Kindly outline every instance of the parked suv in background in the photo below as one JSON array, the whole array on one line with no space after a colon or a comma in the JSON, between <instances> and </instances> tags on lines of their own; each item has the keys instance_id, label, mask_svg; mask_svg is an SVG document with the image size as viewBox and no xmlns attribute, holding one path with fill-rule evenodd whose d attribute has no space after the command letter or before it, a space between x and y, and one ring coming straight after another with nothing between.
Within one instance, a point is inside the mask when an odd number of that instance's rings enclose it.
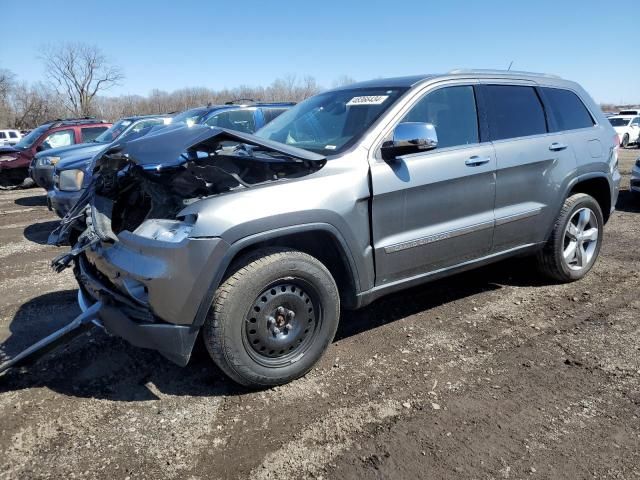
<instances>
[{"instance_id":1,"label":"parked suv in background","mask_svg":"<svg viewBox=\"0 0 640 480\"><path fill-rule=\"evenodd\" d=\"M448 74L372 80L321 93L300 103L252 135L196 125L147 136L109 150L96 159L96 181L52 234L51 243L71 242L74 249L52 262L59 271L74 262L82 309L96 303L97 317L106 330L140 346L154 349L181 365L187 364L199 330L215 363L236 382L253 387L280 385L307 373L334 339L341 308L359 308L388 293L516 255L534 254L542 271L556 283L581 279L594 265L602 243L604 226L614 208L619 187L617 135L598 107L579 85L556 77L519 72L459 71Z\"/></svg>"},{"instance_id":2,"label":"parked suv in background","mask_svg":"<svg viewBox=\"0 0 640 480\"><path fill-rule=\"evenodd\" d=\"M0 147L6 146L10 146L14 145L19 142L22 137L21 133L17 130L11 129L4 129L0 131Z\"/></svg>"},{"instance_id":3,"label":"parked suv in background","mask_svg":"<svg viewBox=\"0 0 640 480\"><path fill-rule=\"evenodd\" d=\"M191 109L177 115L171 123L185 123L190 126L197 124L203 124L240 131L247 133L252 133L265 125L282 113L296 104L292 102L254 102L250 100L244 103L230 102L223 105L211 105Z\"/></svg>"},{"instance_id":4,"label":"parked suv in background","mask_svg":"<svg viewBox=\"0 0 640 480\"><path fill-rule=\"evenodd\" d=\"M0 152L0 179L5 183L22 183L28 176L28 169L33 158L38 152L79 143L84 143L92 140L110 127L110 123L92 118L58 120L44 124L36 128L26 135L13 147L3 148Z\"/></svg>"},{"instance_id":5,"label":"parked suv in background","mask_svg":"<svg viewBox=\"0 0 640 480\"><path fill-rule=\"evenodd\" d=\"M256 127L260 127L291 107L294 103L261 103L249 105L245 104L240 105L232 104L201 107L188 110L177 115L171 121L171 129L186 125L203 124L252 133ZM55 167L55 175L52 179L53 186L48 190L48 206L62 218L81 196L91 180L91 156L85 152L81 154L76 154L58 163ZM123 134L118 140L129 140L132 133L141 130L143 125L148 126L153 120L149 118L139 121L138 125L129 127L128 133ZM93 155L100 150L93 150Z\"/></svg>"},{"instance_id":6,"label":"parked suv in background","mask_svg":"<svg viewBox=\"0 0 640 480\"><path fill-rule=\"evenodd\" d=\"M634 115L628 115L618 114L618 115L607 118L619 136L621 148L626 148L630 145L640 143L640 116Z\"/></svg>"},{"instance_id":7,"label":"parked suv in background","mask_svg":"<svg viewBox=\"0 0 640 480\"><path fill-rule=\"evenodd\" d=\"M36 154L32 160L29 169L29 174L40 187L50 190L53 186L53 169L56 164L71 157L77 158L90 158L107 145L117 139L137 132L148 127L170 123L171 115L157 115L133 116L122 118L93 138L87 138L85 142L51 149Z\"/></svg>"}]
</instances>

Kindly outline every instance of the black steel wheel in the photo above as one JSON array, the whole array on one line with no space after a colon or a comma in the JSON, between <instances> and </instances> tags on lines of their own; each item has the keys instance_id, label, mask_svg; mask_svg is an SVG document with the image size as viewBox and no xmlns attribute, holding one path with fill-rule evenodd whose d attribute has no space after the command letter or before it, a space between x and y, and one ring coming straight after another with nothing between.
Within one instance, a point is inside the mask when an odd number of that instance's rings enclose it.
<instances>
[{"instance_id":1,"label":"black steel wheel","mask_svg":"<svg viewBox=\"0 0 640 480\"><path fill-rule=\"evenodd\" d=\"M258 252L240 263L218 290L203 329L203 337L210 354L216 363L227 375L240 384L252 387L262 387L286 383L307 373L320 358L335 335L339 317L339 294L334 279L324 265L314 257L298 251L270 249Z\"/></svg>"}]
</instances>

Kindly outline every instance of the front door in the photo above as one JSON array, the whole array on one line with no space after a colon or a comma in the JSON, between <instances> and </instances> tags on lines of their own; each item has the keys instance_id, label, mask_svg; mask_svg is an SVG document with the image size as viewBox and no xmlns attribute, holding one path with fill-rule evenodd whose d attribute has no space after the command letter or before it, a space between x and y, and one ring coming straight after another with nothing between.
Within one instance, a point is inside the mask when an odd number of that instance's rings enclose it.
<instances>
[{"instance_id":1,"label":"front door","mask_svg":"<svg viewBox=\"0 0 640 480\"><path fill-rule=\"evenodd\" d=\"M426 122L434 125L438 139L438 146L430 151L402 156L393 161L373 160L371 165L373 198L372 203L372 224L376 266L376 285L383 285L442 269L487 255L490 249L494 226L495 169L496 163L493 145L481 141L474 87L470 85L454 85L441 87L430 91L420 98L400 122Z\"/></svg>"}]
</instances>

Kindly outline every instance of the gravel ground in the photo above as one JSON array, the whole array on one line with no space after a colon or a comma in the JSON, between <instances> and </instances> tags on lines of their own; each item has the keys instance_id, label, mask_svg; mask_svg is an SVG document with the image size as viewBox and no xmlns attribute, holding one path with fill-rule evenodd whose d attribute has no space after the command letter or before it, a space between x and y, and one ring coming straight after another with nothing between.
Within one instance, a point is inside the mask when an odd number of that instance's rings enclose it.
<instances>
[{"instance_id":1,"label":"gravel ground","mask_svg":"<svg viewBox=\"0 0 640 480\"><path fill-rule=\"evenodd\" d=\"M431 478L480 479L517 478L640 478L640 200L627 192L629 172L638 150L626 150L620 155L624 181L617 211L607 225L602 253L593 271L582 281L567 285L550 285L538 277L525 260L512 260L381 299L362 311L344 313L338 337L314 372L288 385L260 392L248 392L227 381L200 350L186 368L176 367L154 352L138 349L94 329L29 369L0 377L0 478L200 479L233 478L281 479L302 478ZM75 303L76 286L69 270L57 276L48 266L57 249L44 245L55 222L39 189L0 193L0 358L11 355L72 319L79 311Z\"/></svg>"}]
</instances>

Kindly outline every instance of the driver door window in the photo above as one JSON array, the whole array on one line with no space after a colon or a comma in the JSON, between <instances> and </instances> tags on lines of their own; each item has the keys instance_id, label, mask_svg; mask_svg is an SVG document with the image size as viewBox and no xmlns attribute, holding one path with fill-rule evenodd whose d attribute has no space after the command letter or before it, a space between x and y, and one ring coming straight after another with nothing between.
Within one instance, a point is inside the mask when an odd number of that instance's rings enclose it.
<instances>
[{"instance_id":1,"label":"driver door window","mask_svg":"<svg viewBox=\"0 0 640 480\"><path fill-rule=\"evenodd\" d=\"M417 122L430 123L434 125L438 138L438 149L479 143L478 119L473 86L456 86L442 88L427 95L416 104L400 122Z\"/></svg>"},{"instance_id":2,"label":"driver door window","mask_svg":"<svg viewBox=\"0 0 640 480\"><path fill-rule=\"evenodd\" d=\"M62 130L51 134L42 142L43 149L47 149L56 148L67 146L75 143L74 134L74 130Z\"/></svg>"}]
</instances>

